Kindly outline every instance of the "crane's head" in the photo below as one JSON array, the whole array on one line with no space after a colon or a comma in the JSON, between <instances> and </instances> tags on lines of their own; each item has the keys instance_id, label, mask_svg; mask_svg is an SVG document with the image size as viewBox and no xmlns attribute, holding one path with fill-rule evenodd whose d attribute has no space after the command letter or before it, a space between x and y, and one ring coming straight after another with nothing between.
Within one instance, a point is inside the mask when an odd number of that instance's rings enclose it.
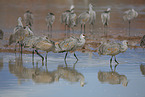
<instances>
[{"instance_id":1,"label":"crane's head","mask_svg":"<svg viewBox=\"0 0 145 97\"><path fill-rule=\"evenodd\" d=\"M23 27L22 20L22 18L20 16L18 19L18 25Z\"/></svg>"},{"instance_id":2,"label":"crane's head","mask_svg":"<svg viewBox=\"0 0 145 97\"><path fill-rule=\"evenodd\" d=\"M92 8L94 6L91 4L89 4L89 8Z\"/></svg>"},{"instance_id":3,"label":"crane's head","mask_svg":"<svg viewBox=\"0 0 145 97\"><path fill-rule=\"evenodd\" d=\"M135 11L133 8L132 11Z\"/></svg>"},{"instance_id":4,"label":"crane's head","mask_svg":"<svg viewBox=\"0 0 145 97\"><path fill-rule=\"evenodd\" d=\"M128 45L128 41L127 40L123 40L122 42L123 43L121 44Z\"/></svg>"},{"instance_id":5,"label":"crane's head","mask_svg":"<svg viewBox=\"0 0 145 97\"><path fill-rule=\"evenodd\" d=\"M18 17L18 21L21 21L23 19L20 17Z\"/></svg>"},{"instance_id":6,"label":"crane's head","mask_svg":"<svg viewBox=\"0 0 145 97\"><path fill-rule=\"evenodd\" d=\"M107 8L107 11L111 11L111 8Z\"/></svg>"},{"instance_id":7,"label":"crane's head","mask_svg":"<svg viewBox=\"0 0 145 97\"><path fill-rule=\"evenodd\" d=\"M73 5L71 5L70 10L71 11L73 11L75 6Z\"/></svg>"},{"instance_id":8,"label":"crane's head","mask_svg":"<svg viewBox=\"0 0 145 97\"><path fill-rule=\"evenodd\" d=\"M80 36L81 40L83 37L85 40L85 34L83 32Z\"/></svg>"}]
</instances>

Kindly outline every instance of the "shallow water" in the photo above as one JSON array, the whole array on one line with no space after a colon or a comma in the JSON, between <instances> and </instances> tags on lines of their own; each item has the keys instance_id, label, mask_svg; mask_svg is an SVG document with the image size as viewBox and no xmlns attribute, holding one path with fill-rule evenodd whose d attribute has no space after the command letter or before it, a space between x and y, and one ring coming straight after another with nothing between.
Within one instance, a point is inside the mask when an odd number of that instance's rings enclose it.
<instances>
[{"instance_id":1,"label":"shallow water","mask_svg":"<svg viewBox=\"0 0 145 97\"><path fill-rule=\"evenodd\" d=\"M65 53L59 54L55 54L51 52L48 55L47 66L42 66L41 58L35 54L34 62L32 62L32 54L23 54L22 56L18 53L10 53L0 52L0 97L38 97L42 96L57 97L117 97L145 97L145 50L138 48L136 49L129 49L124 53L117 55L117 59L120 64L116 66L114 61L111 68L109 62L111 57L106 55L100 57L97 53L85 52L87 53L76 52L76 53L79 60L76 64L76 60L73 54L68 54L67 61L67 69L63 58ZM131 36L140 36L142 37L145 33L145 0L0 0L0 27L4 32L4 39L0 41L0 48L7 48L3 46L8 43L8 39L14 28L17 24L17 19L20 15L23 19L24 12L29 9L33 12L34 16L34 23L32 27L33 32L37 36L47 35L48 34L46 25L45 21L45 17L48 12L53 12L57 16L53 26L53 33L59 33L64 32L64 26L60 22L60 16L63 11L69 8L71 4L75 4L75 11L77 15L87 10L89 3L92 3L97 14L96 18L96 22L95 26L93 30L94 34L92 35L98 37L103 35L103 27L100 16L103 11L110 7L111 9L111 18L109 24L108 34L113 35L111 36L119 35L123 36L128 35L128 22L124 22L122 18L124 11L128 9L134 8L139 14L138 18L134 19L131 24ZM84 78L85 87L81 87L79 78ZM80 24L75 29L75 33L80 32ZM52 34L56 38L60 38L60 34ZM89 33L89 26L87 23L86 28L86 32ZM45 53L41 55L45 56Z\"/></svg>"},{"instance_id":2,"label":"shallow water","mask_svg":"<svg viewBox=\"0 0 145 97\"><path fill-rule=\"evenodd\" d=\"M97 53L93 53L97 56L92 55L92 53L86 53L76 52L79 61L75 64L75 68L73 68L73 65L76 61L75 57L71 54L68 54L67 60L67 64L68 68L63 71L59 71L59 67L65 68L65 63L63 59L64 57L64 53L60 54L55 54L51 52L49 53L48 58L47 67L41 63L41 58L36 55L35 54L34 63L32 63L32 54L22 54L22 58L18 52L17 54L11 53L0 53L0 60L1 64L0 75L0 97L37 97L44 96L59 97L57 96L64 97L89 97L87 96L94 97L144 97L145 95L144 91L145 87L145 73L145 51L142 49L129 49L124 53L117 55L117 59L120 64L114 70L115 63L111 64L113 65L112 69L116 72L112 72L110 76L111 69L109 63L110 56L100 56L99 57ZM71 80L75 80L78 74L84 77L84 81L85 85L82 88L79 81L74 82ZM59 74L67 76L66 79L62 77L56 80L56 74L54 77L53 73L59 72ZM99 78L99 72L107 73L104 76L104 82L101 82ZM118 79L120 82L120 76L124 76L122 77L126 80L122 83L116 83ZM127 83L124 87L123 83ZM34 77L35 74L38 77ZM115 81L110 80L114 79ZM46 54L42 54L43 56ZM66 74L70 74L69 76Z\"/></svg>"}]
</instances>

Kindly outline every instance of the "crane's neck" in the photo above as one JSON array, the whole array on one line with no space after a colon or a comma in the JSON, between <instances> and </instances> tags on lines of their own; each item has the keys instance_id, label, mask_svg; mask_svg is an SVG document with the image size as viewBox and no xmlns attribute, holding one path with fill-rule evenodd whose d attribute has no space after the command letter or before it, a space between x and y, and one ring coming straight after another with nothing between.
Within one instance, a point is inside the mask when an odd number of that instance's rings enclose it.
<instances>
[{"instance_id":1,"label":"crane's neck","mask_svg":"<svg viewBox=\"0 0 145 97\"><path fill-rule=\"evenodd\" d=\"M18 19L18 26L24 27L23 26L21 19Z\"/></svg>"},{"instance_id":2,"label":"crane's neck","mask_svg":"<svg viewBox=\"0 0 145 97\"><path fill-rule=\"evenodd\" d=\"M123 45L120 47L122 48L121 51L123 52L127 50L128 46L126 42L123 42Z\"/></svg>"},{"instance_id":3,"label":"crane's neck","mask_svg":"<svg viewBox=\"0 0 145 97\"><path fill-rule=\"evenodd\" d=\"M93 11L92 7L89 7L89 13Z\"/></svg>"},{"instance_id":4,"label":"crane's neck","mask_svg":"<svg viewBox=\"0 0 145 97\"><path fill-rule=\"evenodd\" d=\"M78 45L81 46L85 44L85 38L80 36L79 42Z\"/></svg>"}]
</instances>

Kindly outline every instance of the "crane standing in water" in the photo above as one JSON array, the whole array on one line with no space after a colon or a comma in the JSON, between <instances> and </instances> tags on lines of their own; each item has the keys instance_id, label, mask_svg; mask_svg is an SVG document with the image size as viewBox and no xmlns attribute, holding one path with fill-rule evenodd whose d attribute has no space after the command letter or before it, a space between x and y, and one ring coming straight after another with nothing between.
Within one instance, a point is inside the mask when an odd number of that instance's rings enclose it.
<instances>
[{"instance_id":1,"label":"crane standing in water","mask_svg":"<svg viewBox=\"0 0 145 97\"><path fill-rule=\"evenodd\" d=\"M51 34L50 36L52 37L52 26L55 20L55 15L52 13L48 13L45 19L46 21L47 26L48 30L48 33L50 30Z\"/></svg>"},{"instance_id":2,"label":"crane standing in water","mask_svg":"<svg viewBox=\"0 0 145 97\"><path fill-rule=\"evenodd\" d=\"M33 22L33 15L31 11L27 10L24 14L24 19L26 26L30 27L31 29Z\"/></svg>"},{"instance_id":3,"label":"crane standing in water","mask_svg":"<svg viewBox=\"0 0 145 97\"><path fill-rule=\"evenodd\" d=\"M74 52L74 56L76 57L77 61L78 59L75 53L76 50L83 47L85 43L85 35L83 34L81 34L80 37L81 38L71 37L65 40L60 42L56 42L55 45L55 51L53 52L57 53L61 53L66 52L66 54L64 59L66 62L66 59L68 52Z\"/></svg>"},{"instance_id":4,"label":"crane standing in water","mask_svg":"<svg viewBox=\"0 0 145 97\"><path fill-rule=\"evenodd\" d=\"M129 37L130 35L130 28L131 20L137 17L138 15L138 13L133 9L129 10L128 10L124 12L125 15L123 17L124 21L128 21L129 25Z\"/></svg>"},{"instance_id":5,"label":"crane standing in water","mask_svg":"<svg viewBox=\"0 0 145 97\"><path fill-rule=\"evenodd\" d=\"M104 28L104 35L108 36L107 35L107 34L105 30L106 26L107 28L109 24L108 22L110 21L110 14L111 8L109 8L101 14L102 24L103 22Z\"/></svg>"},{"instance_id":6,"label":"crane standing in water","mask_svg":"<svg viewBox=\"0 0 145 97\"><path fill-rule=\"evenodd\" d=\"M112 56L110 60L110 64L111 66L113 56L115 58L115 62L118 64L119 64L116 59L115 55L120 54L118 53L122 53L126 51L128 47L127 42L125 39L122 43L122 45L119 43L114 42L110 43L106 43L106 42L101 44L98 51L99 55L108 55Z\"/></svg>"},{"instance_id":7,"label":"crane standing in water","mask_svg":"<svg viewBox=\"0 0 145 97\"><path fill-rule=\"evenodd\" d=\"M54 47L55 47L55 43L52 41L47 39L47 37L42 37L32 36L28 36L30 37L26 37L23 42L25 48L26 47L33 48L34 49L32 54L34 59L34 50L37 54L37 55L41 57L42 59L42 63L44 61L44 57L37 51L40 50L41 50L46 52L45 61L46 63L47 61L47 56L48 52L53 51Z\"/></svg>"}]
</instances>

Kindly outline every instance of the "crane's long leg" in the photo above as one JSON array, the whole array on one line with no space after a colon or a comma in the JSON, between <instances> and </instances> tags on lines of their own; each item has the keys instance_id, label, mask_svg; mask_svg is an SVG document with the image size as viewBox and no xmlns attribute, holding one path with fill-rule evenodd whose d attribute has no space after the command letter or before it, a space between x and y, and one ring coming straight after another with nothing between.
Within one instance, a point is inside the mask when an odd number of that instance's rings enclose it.
<instances>
[{"instance_id":1,"label":"crane's long leg","mask_svg":"<svg viewBox=\"0 0 145 97\"><path fill-rule=\"evenodd\" d=\"M47 65L47 56L48 52L46 52L45 61L45 65Z\"/></svg>"},{"instance_id":2,"label":"crane's long leg","mask_svg":"<svg viewBox=\"0 0 145 97\"><path fill-rule=\"evenodd\" d=\"M35 51L37 54L38 55L42 58L42 61L44 61L44 57L39 53L38 52L36 49Z\"/></svg>"},{"instance_id":3,"label":"crane's long leg","mask_svg":"<svg viewBox=\"0 0 145 97\"><path fill-rule=\"evenodd\" d=\"M110 60L110 65L112 65L112 61L113 55Z\"/></svg>"},{"instance_id":4,"label":"crane's long leg","mask_svg":"<svg viewBox=\"0 0 145 97\"><path fill-rule=\"evenodd\" d=\"M32 63L34 67L34 49L32 52Z\"/></svg>"},{"instance_id":5,"label":"crane's long leg","mask_svg":"<svg viewBox=\"0 0 145 97\"><path fill-rule=\"evenodd\" d=\"M111 56L110 63L110 67L113 72L112 65L112 60L113 56Z\"/></svg>"},{"instance_id":6,"label":"crane's long leg","mask_svg":"<svg viewBox=\"0 0 145 97\"><path fill-rule=\"evenodd\" d=\"M66 61L66 59L68 52L66 52L64 60Z\"/></svg>"},{"instance_id":7,"label":"crane's long leg","mask_svg":"<svg viewBox=\"0 0 145 97\"><path fill-rule=\"evenodd\" d=\"M85 23L84 25L84 34L85 32Z\"/></svg>"},{"instance_id":8,"label":"crane's long leg","mask_svg":"<svg viewBox=\"0 0 145 97\"><path fill-rule=\"evenodd\" d=\"M130 35L130 25L131 21L129 21L129 37Z\"/></svg>"},{"instance_id":9,"label":"crane's long leg","mask_svg":"<svg viewBox=\"0 0 145 97\"><path fill-rule=\"evenodd\" d=\"M74 54L75 57L78 61L78 59L75 53Z\"/></svg>"},{"instance_id":10,"label":"crane's long leg","mask_svg":"<svg viewBox=\"0 0 145 97\"><path fill-rule=\"evenodd\" d=\"M81 25L81 34L82 32L82 23Z\"/></svg>"},{"instance_id":11,"label":"crane's long leg","mask_svg":"<svg viewBox=\"0 0 145 97\"><path fill-rule=\"evenodd\" d=\"M16 42L15 47L15 51L16 53L17 44Z\"/></svg>"},{"instance_id":12,"label":"crane's long leg","mask_svg":"<svg viewBox=\"0 0 145 97\"><path fill-rule=\"evenodd\" d=\"M23 44L22 43L20 44L21 48L21 55L22 53L22 48Z\"/></svg>"},{"instance_id":13,"label":"crane's long leg","mask_svg":"<svg viewBox=\"0 0 145 97\"><path fill-rule=\"evenodd\" d=\"M104 28L103 31L104 29L104 34L105 36L105 24L103 28Z\"/></svg>"},{"instance_id":14,"label":"crane's long leg","mask_svg":"<svg viewBox=\"0 0 145 97\"><path fill-rule=\"evenodd\" d=\"M48 27L48 33L49 31L49 25Z\"/></svg>"},{"instance_id":15,"label":"crane's long leg","mask_svg":"<svg viewBox=\"0 0 145 97\"><path fill-rule=\"evenodd\" d=\"M119 64L118 61L117 61L115 56L114 55L115 61L118 65Z\"/></svg>"}]
</instances>

